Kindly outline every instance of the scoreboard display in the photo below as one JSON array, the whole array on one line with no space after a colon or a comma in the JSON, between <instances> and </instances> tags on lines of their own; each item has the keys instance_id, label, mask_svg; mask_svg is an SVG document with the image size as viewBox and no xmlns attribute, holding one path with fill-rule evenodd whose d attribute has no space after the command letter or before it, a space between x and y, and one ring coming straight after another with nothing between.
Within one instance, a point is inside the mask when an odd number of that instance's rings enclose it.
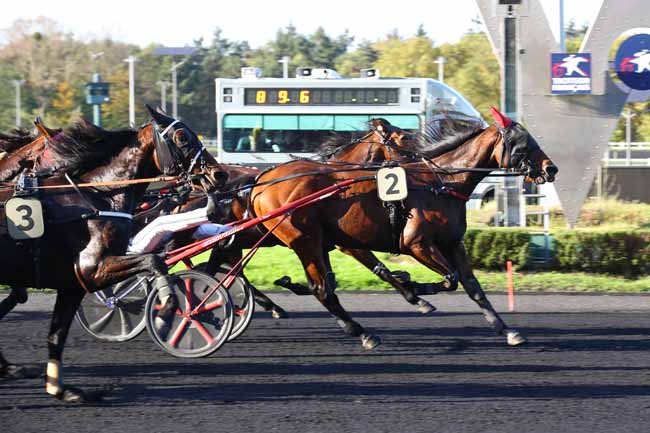
<instances>
[{"instance_id":1,"label":"scoreboard display","mask_svg":"<svg viewBox=\"0 0 650 433\"><path fill-rule=\"evenodd\" d=\"M253 106L271 106L294 105L302 106L315 105L399 105L399 89L395 88L245 88L244 93L244 105Z\"/></svg>"}]
</instances>

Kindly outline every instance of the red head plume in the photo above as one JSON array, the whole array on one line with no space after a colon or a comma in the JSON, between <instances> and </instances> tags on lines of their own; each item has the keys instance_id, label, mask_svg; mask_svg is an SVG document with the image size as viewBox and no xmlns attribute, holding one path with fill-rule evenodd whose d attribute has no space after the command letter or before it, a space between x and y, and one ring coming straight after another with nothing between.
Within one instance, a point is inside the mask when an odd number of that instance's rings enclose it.
<instances>
[{"instance_id":1,"label":"red head plume","mask_svg":"<svg viewBox=\"0 0 650 433\"><path fill-rule=\"evenodd\" d=\"M499 112L494 106L490 107L490 111L494 119L498 126L504 129L508 128L513 122L511 119Z\"/></svg>"}]
</instances>

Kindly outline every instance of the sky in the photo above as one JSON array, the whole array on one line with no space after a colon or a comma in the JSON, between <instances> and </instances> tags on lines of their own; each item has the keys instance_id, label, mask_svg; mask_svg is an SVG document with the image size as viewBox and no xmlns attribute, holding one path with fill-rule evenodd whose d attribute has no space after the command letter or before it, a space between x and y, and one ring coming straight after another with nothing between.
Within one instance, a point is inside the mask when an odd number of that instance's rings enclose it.
<instances>
[{"instance_id":1,"label":"sky","mask_svg":"<svg viewBox=\"0 0 650 433\"><path fill-rule=\"evenodd\" d=\"M472 20L478 15L478 9L474 0L405 0L391 1L327 0L323 1L267 0L241 0L219 1L193 0L171 1L118 0L87 2L64 0L8 0L3 6L0 16L0 30L10 27L16 19L44 16L56 20L67 30L84 39L109 36L115 39L144 46L154 42L169 46L191 45L193 41L202 37L208 42L216 26L223 30L223 36L231 40L247 40L252 47L258 47L274 38L277 30L291 23L303 34L310 34L321 25L329 35L337 35L349 30L357 42L366 39L375 41L395 29L403 36L413 36L420 23L437 44L457 41L467 29L473 26ZM565 21L572 18L580 25L594 19L603 0L565 0ZM554 30L558 27L559 0L541 0Z\"/></svg>"}]
</instances>

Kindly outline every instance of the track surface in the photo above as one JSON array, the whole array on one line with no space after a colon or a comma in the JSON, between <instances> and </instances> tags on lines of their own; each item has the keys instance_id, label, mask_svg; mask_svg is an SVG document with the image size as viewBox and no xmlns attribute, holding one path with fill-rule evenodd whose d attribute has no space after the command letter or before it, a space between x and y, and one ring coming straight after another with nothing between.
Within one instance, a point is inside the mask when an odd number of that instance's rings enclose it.
<instances>
[{"instance_id":1,"label":"track surface","mask_svg":"<svg viewBox=\"0 0 650 433\"><path fill-rule=\"evenodd\" d=\"M254 432L498 432L502 433L561 432L646 432L650 431L650 296L518 296L518 313L504 314L504 320L527 334L531 342L522 348L507 348L503 339L492 334L474 305L463 295L440 296L431 299L443 312L424 317L394 294L343 294L340 299L360 322L380 334L385 344L370 352L362 351L356 339L345 337L332 320L312 299L276 294L271 295L292 313L292 319L278 321L258 312L248 332L210 358L195 360L177 360L157 350L146 334L129 343L100 343L85 334L74 324L65 354L67 384L87 388L116 383L116 390L101 404L93 406L65 405L46 396L40 378L0 382L0 431L5 432ZM45 338L53 296L38 295L0 322L0 347L10 360L33 365L46 359ZM494 305L503 312L505 304L504 296L492 295Z\"/></svg>"}]
</instances>

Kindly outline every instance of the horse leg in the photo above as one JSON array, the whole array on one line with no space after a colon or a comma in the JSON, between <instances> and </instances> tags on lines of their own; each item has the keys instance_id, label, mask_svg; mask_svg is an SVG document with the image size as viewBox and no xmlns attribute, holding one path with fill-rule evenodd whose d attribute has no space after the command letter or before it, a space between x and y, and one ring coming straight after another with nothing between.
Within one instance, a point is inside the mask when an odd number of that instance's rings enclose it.
<instances>
[{"instance_id":1,"label":"horse leg","mask_svg":"<svg viewBox=\"0 0 650 433\"><path fill-rule=\"evenodd\" d=\"M454 271L448 261L439 248L427 242L418 242L407 245L407 252L419 262L435 272L443 276L444 281L439 283L431 283L429 286L432 294L445 291L456 291L458 282L458 273Z\"/></svg>"},{"instance_id":2,"label":"horse leg","mask_svg":"<svg viewBox=\"0 0 650 433\"><path fill-rule=\"evenodd\" d=\"M12 287L10 293L0 304L0 321L8 313L18 304L22 304L26 302L28 298L27 290L23 287ZM23 367L11 363L0 353L0 377L12 379L18 379L38 376L35 373Z\"/></svg>"},{"instance_id":3,"label":"horse leg","mask_svg":"<svg viewBox=\"0 0 650 433\"><path fill-rule=\"evenodd\" d=\"M372 252L368 250L350 249L336 246L340 251L354 258L370 270L382 280L390 284L403 296L406 301L412 305L417 305L419 313L426 314L437 310L434 306L425 300L418 297L414 289L414 284L419 284L410 281L410 276L405 272L403 276L396 272L391 272Z\"/></svg>"},{"instance_id":4,"label":"horse leg","mask_svg":"<svg viewBox=\"0 0 650 433\"><path fill-rule=\"evenodd\" d=\"M379 337L367 331L358 323L354 321L346 310L342 307L338 298L335 294L336 282L329 261L328 253L321 248L314 248L315 243L311 240L306 240L303 242L294 242L291 246L299 257L305 270L306 276L313 294L324 307L336 318L338 323L347 335L360 338L362 345L365 349L373 349L382 342Z\"/></svg>"},{"instance_id":5,"label":"horse leg","mask_svg":"<svg viewBox=\"0 0 650 433\"><path fill-rule=\"evenodd\" d=\"M255 302L259 305L266 311L270 311L273 318L275 319L288 318L289 316L285 310L276 304L269 298L255 287L246 277L242 271L240 275L252 290ZM210 275L214 275L219 267L220 264L225 262L233 266L242 256L241 250L230 252L227 255L224 251L220 251L213 249L206 267L206 272Z\"/></svg>"},{"instance_id":6,"label":"horse leg","mask_svg":"<svg viewBox=\"0 0 650 433\"><path fill-rule=\"evenodd\" d=\"M154 254L144 254L120 256L110 256L90 261L93 256L88 256L81 254L79 262L78 273L84 283L96 287L105 287L116 282L125 280L139 273L146 273L154 275L153 285L157 290L162 305L154 321L158 334L164 337L169 332L171 324L179 305L178 299L171 288L175 281L175 277L168 274L168 269L161 257Z\"/></svg>"},{"instance_id":7,"label":"horse leg","mask_svg":"<svg viewBox=\"0 0 650 433\"><path fill-rule=\"evenodd\" d=\"M474 275L465 250L464 244L461 241L452 247L451 254L452 259L459 271L459 277L465 291L472 300L477 303L487 321L497 334L506 336L508 345L515 346L525 343L528 340L518 331L508 327L491 305L484 292L480 284Z\"/></svg>"},{"instance_id":8,"label":"horse leg","mask_svg":"<svg viewBox=\"0 0 650 433\"><path fill-rule=\"evenodd\" d=\"M64 347L74 315L85 293L81 287L77 286L69 289L59 289L57 295L48 338L48 347L49 357L46 369L46 392L58 399L68 402L91 402L99 399L109 391L107 389L86 393L77 388L65 386L63 379L62 362L62 356Z\"/></svg>"}]
</instances>

